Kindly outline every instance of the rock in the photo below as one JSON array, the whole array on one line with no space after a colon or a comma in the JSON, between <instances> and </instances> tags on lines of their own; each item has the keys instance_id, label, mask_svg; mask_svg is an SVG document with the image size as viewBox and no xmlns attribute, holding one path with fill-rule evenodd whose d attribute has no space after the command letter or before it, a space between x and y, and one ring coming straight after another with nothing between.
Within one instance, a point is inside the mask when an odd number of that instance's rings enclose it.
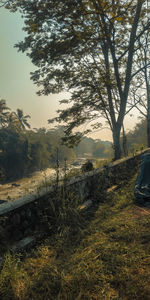
<instances>
[{"instance_id":1,"label":"rock","mask_svg":"<svg viewBox=\"0 0 150 300\"><path fill-rule=\"evenodd\" d=\"M27 229L29 226L29 224L27 220L25 220L22 224L23 229Z\"/></svg>"},{"instance_id":2,"label":"rock","mask_svg":"<svg viewBox=\"0 0 150 300\"><path fill-rule=\"evenodd\" d=\"M19 214L17 213L13 215L12 220L13 225L15 225L15 226L20 224L21 219Z\"/></svg>"},{"instance_id":3,"label":"rock","mask_svg":"<svg viewBox=\"0 0 150 300\"><path fill-rule=\"evenodd\" d=\"M6 200L0 200L0 204L7 202Z\"/></svg>"},{"instance_id":4,"label":"rock","mask_svg":"<svg viewBox=\"0 0 150 300\"><path fill-rule=\"evenodd\" d=\"M92 200L88 200L83 203L83 204L78 207L78 208L80 211L88 209L91 205L92 207Z\"/></svg>"},{"instance_id":5,"label":"rock","mask_svg":"<svg viewBox=\"0 0 150 300\"><path fill-rule=\"evenodd\" d=\"M30 219L32 214L30 209L28 208L26 212L26 216L29 220Z\"/></svg>"},{"instance_id":6,"label":"rock","mask_svg":"<svg viewBox=\"0 0 150 300\"><path fill-rule=\"evenodd\" d=\"M17 187L21 186L19 185L21 184L13 183L12 182L12 186Z\"/></svg>"},{"instance_id":7,"label":"rock","mask_svg":"<svg viewBox=\"0 0 150 300\"><path fill-rule=\"evenodd\" d=\"M20 213L23 218L25 218L26 214L25 210L22 210L21 213Z\"/></svg>"},{"instance_id":8,"label":"rock","mask_svg":"<svg viewBox=\"0 0 150 300\"><path fill-rule=\"evenodd\" d=\"M35 242L35 238L33 236L29 236L27 237L26 237L22 239L16 243L11 247L11 250L14 252L16 252L20 250L24 250L29 247L33 245Z\"/></svg>"},{"instance_id":9,"label":"rock","mask_svg":"<svg viewBox=\"0 0 150 300\"><path fill-rule=\"evenodd\" d=\"M13 232L13 238L16 242L17 241L21 239L23 235L21 231L17 229Z\"/></svg>"},{"instance_id":10,"label":"rock","mask_svg":"<svg viewBox=\"0 0 150 300\"><path fill-rule=\"evenodd\" d=\"M29 228L25 230L24 235L27 236L31 235L32 234L32 230Z\"/></svg>"}]
</instances>

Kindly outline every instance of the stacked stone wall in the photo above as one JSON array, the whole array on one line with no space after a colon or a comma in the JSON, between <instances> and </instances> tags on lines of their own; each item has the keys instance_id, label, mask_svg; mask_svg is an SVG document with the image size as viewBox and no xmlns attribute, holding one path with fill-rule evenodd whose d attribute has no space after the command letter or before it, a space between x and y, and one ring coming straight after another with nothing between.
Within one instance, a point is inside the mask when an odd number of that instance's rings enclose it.
<instances>
[{"instance_id":1,"label":"stacked stone wall","mask_svg":"<svg viewBox=\"0 0 150 300\"><path fill-rule=\"evenodd\" d=\"M56 187L46 187L41 189L37 194L27 195L23 197L12 202L4 203L0 205L0 238L2 246L3 246L5 240L10 241L14 240L15 241L19 240L40 230L45 230L42 221L42 214L53 215L53 209L52 205L57 199L57 192ZM119 160L111 163L105 167L90 171L85 173L81 176L75 177L66 182L65 187L62 183L59 187L59 195L64 193L64 188L66 193L74 193L80 200L80 204L89 199L95 202L95 192L98 188L99 192L105 190L115 184L118 184L118 182L126 182L129 178L129 174L131 177L134 171L135 174L135 169L139 167L141 153L135 156ZM99 202L101 201L101 197L99 195Z\"/></svg>"}]
</instances>

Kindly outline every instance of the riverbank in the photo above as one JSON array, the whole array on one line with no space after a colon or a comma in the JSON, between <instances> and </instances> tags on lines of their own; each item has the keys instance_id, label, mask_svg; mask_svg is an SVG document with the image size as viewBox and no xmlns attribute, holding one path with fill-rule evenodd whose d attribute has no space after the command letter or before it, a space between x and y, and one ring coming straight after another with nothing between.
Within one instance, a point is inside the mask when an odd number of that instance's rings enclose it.
<instances>
[{"instance_id":1,"label":"riverbank","mask_svg":"<svg viewBox=\"0 0 150 300\"><path fill-rule=\"evenodd\" d=\"M31 194L35 192L39 187L40 185L45 184L48 182L53 181L56 177L56 170L52 168L47 168L47 169L43 171L39 171L35 172L30 176L5 184L1 184L0 187L0 202L5 201L12 201L17 199L27 194Z\"/></svg>"}]
</instances>

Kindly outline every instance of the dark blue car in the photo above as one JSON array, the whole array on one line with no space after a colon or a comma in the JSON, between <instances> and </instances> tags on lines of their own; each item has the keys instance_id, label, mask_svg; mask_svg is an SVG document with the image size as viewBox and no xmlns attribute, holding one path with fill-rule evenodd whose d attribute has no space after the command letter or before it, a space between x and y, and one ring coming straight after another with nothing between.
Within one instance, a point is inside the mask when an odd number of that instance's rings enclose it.
<instances>
[{"instance_id":1,"label":"dark blue car","mask_svg":"<svg viewBox=\"0 0 150 300\"><path fill-rule=\"evenodd\" d=\"M141 204L148 202L150 203L150 153L146 153L142 155L141 160L141 165L139 174L135 185L134 194L137 202Z\"/></svg>"}]
</instances>

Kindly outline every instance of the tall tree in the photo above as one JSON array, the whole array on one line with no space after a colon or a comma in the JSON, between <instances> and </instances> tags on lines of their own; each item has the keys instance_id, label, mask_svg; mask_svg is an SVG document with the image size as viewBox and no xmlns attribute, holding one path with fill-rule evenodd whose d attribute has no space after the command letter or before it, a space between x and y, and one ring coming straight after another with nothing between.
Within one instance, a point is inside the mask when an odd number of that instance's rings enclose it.
<instances>
[{"instance_id":1,"label":"tall tree","mask_svg":"<svg viewBox=\"0 0 150 300\"><path fill-rule=\"evenodd\" d=\"M143 115L145 119L146 117L147 125L147 130L146 128L147 134L147 146L150 147L150 32L148 31L147 31L142 38L139 39L139 50L137 53L137 63L135 67L135 74L137 73L137 76L135 77L134 84L131 91L131 101L130 105L136 107L142 116Z\"/></svg>"},{"instance_id":2,"label":"tall tree","mask_svg":"<svg viewBox=\"0 0 150 300\"><path fill-rule=\"evenodd\" d=\"M148 30L144 36L144 39L140 40L140 47L142 59L141 62L141 69L143 73L144 80L146 89L146 102L144 106L146 107L146 115L143 113L147 120L147 146L150 147L150 33Z\"/></svg>"},{"instance_id":3,"label":"tall tree","mask_svg":"<svg viewBox=\"0 0 150 300\"><path fill-rule=\"evenodd\" d=\"M18 132L20 132L20 130L24 130L27 128L25 127L30 128L30 124L28 122L28 118L32 118L28 115L24 115L23 110L18 108L16 112L11 112L8 117L8 127L11 128L12 128Z\"/></svg>"},{"instance_id":4,"label":"tall tree","mask_svg":"<svg viewBox=\"0 0 150 300\"><path fill-rule=\"evenodd\" d=\"M126 111L128 97L131 81L133 77L132 68L134 61L134 54L137 50L137 41L149 27L149 23L145 20L144 27L140 27L140 18L143 18L145 11L144 4L144 0L80 0L69 0L60 1L44 0L38 1L22 0L15 0L7 7L14 11L19 9L25 18L25 30L27 35L24 41L19 43L17 46L20 51L26 52L38 69L32 73L31 77L36 84L42 87L38 94L58 93L65 90L69 91L71 94L70 100L65 102L70 102L72 106L66 110L59 111L58 121L63 120L67 122L66 135L74 138L72 131L75 127L79 126L87 120L99 117L104 117L107 121L112 131L116 159L121 157L120 133Z\"/></svg>"},{"instance_id":5,"label":"tall tree","mask_svg":"<svg viewBox=\"0 0 150 300\"><path fill-rule=\"evenodd\" d=\"M8 118L10 109L11 108L7 107L6 102L6 100L2 99L0 101L0 127L2 127L6 126L7 122L8 122Z\"/></svg>"},{"instance_id":6,"label":"tall tree","mask_svg":"<svg viewBox=\"0 0 150 300\"><path fill-rule=\"evenodd\" d=\"M0 8L5 6L9 4L12 0L0 0Z\"/></svg>"},{"instance_id":7,"label":"tall tree","mask_svg":"<svg viewBox=\"0 0 150 300\"><path fill-rule=\"evenodd\" d=\"M25 130L27 126L29 128L30 128L30 124L28 123L28 119L31 118L30 115L24 115L23 110L21 109L17 109L17 112L14 113L16 117L19 122L19 124L21 128L21 129Z\"/></svg>"}]
</instances>

